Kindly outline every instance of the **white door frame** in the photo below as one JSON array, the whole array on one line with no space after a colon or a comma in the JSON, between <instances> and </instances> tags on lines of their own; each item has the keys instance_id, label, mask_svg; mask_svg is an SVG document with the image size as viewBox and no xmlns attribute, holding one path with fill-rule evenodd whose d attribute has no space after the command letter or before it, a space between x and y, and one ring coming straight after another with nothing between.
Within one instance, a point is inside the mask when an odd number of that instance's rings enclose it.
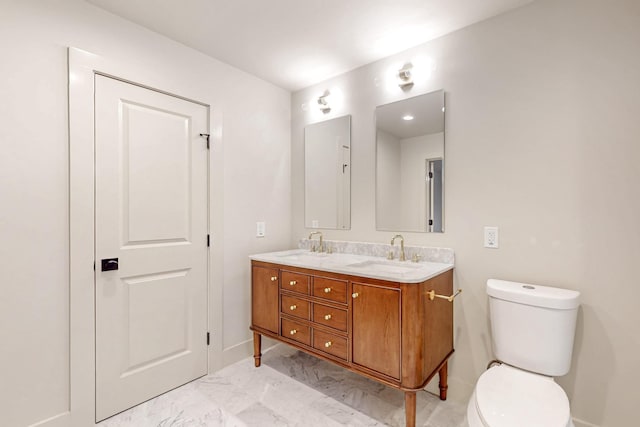
<instances>
[{"instance_id":1,"label":"white door frame","mask_svg":"<svg viewBox=\"0 0 640 427\"><path fill-rule=\"evenodd\" d=\"M84 427L95 424L95 320L94 297L95 286L94 253L95 248L94 229L94 80L96 73L112 76L125 81L143 83L150 88L160 88L180 94L180 82L176 83L175 77L163 75L161 70L151 69L139 64L130 64L96 55L74 48L69 48L69 180L70 310L70 403L71 427ZM222 189L223 175L221 159L216 152L216 147L221 147L222 131L222 116L214 109L215 102L198 94L183 94L200 100L195 102L209 106L209 126L211 137L211 149L209 153L209 220L212 243L209 253L208 289L209 293L208 318L211 341L208 357L210 373L222 367L222 240L214 237L222 235L223 226L221 209L216 209L215 202L222 200Z\"/></svg>"}]
</instances>

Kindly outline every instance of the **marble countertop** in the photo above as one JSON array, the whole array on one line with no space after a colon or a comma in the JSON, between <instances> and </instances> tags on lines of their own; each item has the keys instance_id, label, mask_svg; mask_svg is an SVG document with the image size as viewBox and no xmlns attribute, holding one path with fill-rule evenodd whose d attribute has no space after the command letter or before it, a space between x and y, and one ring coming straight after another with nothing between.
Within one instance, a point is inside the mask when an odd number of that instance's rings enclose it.
<instances>
[{"instance_id":1,"label":"marble countertop","mask_svg":"<svg viewBox=\"0 0 640 427\"><path fill-rule=\"evenodd\" d=\"M305 249L294 249L285 251L258 254L248 257L252 260L290 266L351 275L391 281L405 283L419 283L429 279L454 268L454 264L450 263L430 262L393 261L380 257L364 255L343 253L319 253L311 252Z\"/></svg>"}]
</instances>

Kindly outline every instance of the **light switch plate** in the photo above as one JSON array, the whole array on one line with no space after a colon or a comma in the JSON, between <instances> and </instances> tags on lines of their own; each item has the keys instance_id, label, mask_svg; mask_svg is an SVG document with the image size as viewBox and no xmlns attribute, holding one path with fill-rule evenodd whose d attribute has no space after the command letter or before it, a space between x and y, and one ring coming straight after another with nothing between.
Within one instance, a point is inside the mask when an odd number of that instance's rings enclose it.
<instances>
[{"instance_id":1,"label":"light switch plate","mask_svg":"<svg viewBox=\"0 0 640 427\"><path fill-rule=\"evenodd\" d=\"M256 223L256 237L265 237L266 233L266 224L264 221L260 221Z\"/></svg>"},{"instance_id":2,"label":"light switch plate","mask_svg":"<svg viewBox=\"0 0 640 427\"><path fill-rule=\"evenodd\" d=\"M486 226L484 229L484 248L499 248L499 236L498 227Z\"/></svg>"}]
</instances>

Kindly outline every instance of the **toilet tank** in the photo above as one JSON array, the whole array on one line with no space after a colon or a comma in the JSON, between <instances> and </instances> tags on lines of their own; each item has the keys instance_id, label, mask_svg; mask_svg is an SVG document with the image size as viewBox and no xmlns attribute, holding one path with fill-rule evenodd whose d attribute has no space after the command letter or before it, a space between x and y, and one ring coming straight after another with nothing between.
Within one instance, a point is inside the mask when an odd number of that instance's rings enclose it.
<instances>
[{"instance_id":1,"label":"toilet tank","mask_svg":"<svg viewBox=\"0 0 640 427\"><path fill-rule=\"evenodd\" d=\"M489 302L491 325L495 355L498 360L515 367L552 377L565 375L570 370L580 292L570 290L492 279L487 281L487 292L489 296Z\"/></svg>"}]
</instances>

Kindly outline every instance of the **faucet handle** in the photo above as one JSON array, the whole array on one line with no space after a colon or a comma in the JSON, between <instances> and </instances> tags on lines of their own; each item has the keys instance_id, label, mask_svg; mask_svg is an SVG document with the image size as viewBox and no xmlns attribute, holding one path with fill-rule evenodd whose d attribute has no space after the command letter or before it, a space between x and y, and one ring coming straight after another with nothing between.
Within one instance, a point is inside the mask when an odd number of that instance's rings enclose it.
<instances>
[{"instance_id":1,"label":"faucet handle","mask_svg":"<svg viewBox=\"0 0 640 427\"><path fill-rule=\"evenodd\" d=\"M419 262L422 257L420 254L416 253L414 253L412 257L412 262L416 263Z\"/></svg>"},{"instance_id":2,"label":"faucet handle","mask_svg":"<svg viewBox=\"0 0 640 427\"><path fill-rule=\"evenodd\" d=\"M388 260L393 260L394 258L394 254L393 250L390 250L387 257Z\"/></svg>"},{"instance_id":3,"label":"faucet handle","mask_svg":"<svg viewBox=\"0 0 640 427\"><path fill-rule=\"evenodd\" d=\"M310 252L316 252L316 248L315 243L313 243L310 248Z\"/></svg>"}]
</instances>

